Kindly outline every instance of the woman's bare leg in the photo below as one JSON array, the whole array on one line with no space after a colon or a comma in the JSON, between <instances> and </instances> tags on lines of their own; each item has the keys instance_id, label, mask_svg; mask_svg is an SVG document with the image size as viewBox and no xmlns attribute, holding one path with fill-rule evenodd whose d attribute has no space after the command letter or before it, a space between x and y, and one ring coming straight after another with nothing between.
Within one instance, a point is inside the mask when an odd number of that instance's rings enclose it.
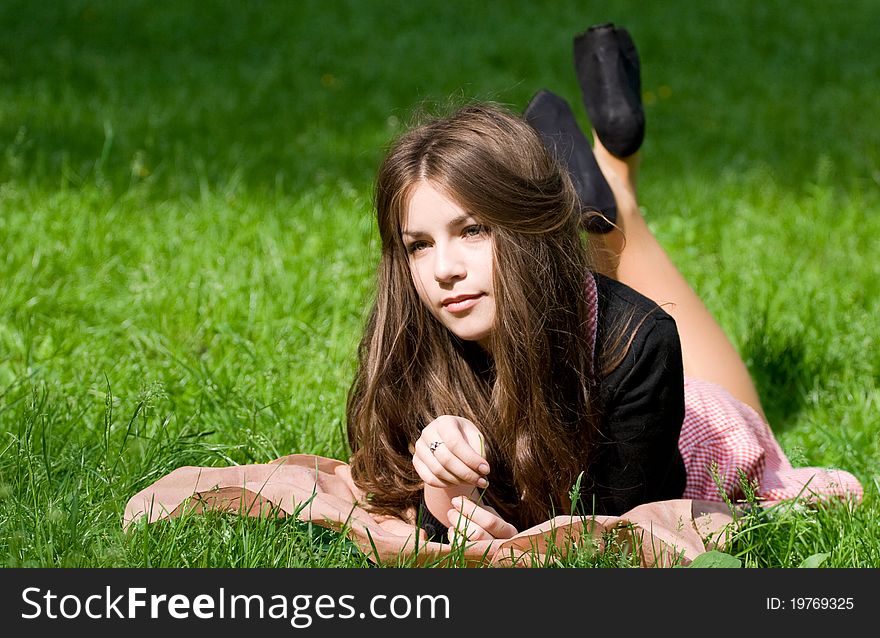
<instances>
[{"instance_id":1,"label":"woman's bare leg","mask_svg":"<svg viewBox=\"0 0 880 638\"><path fill-rule=\"evenodd\" d=\"M636 197L636 182L640 158L638 153L623 159L616 157L604 148L593 131L595 157L613 192L617 203L617 229L603 235L590 235L591 246L598 259L598 269L647 296L663 307L676 320L681 340L685 375L713 382L725 388L730 394L754 408L759 414L764 415L758 394L747 368L733 345L698 296L672 262L650 230L639 209Z\"/></svg>"}]
</instances>

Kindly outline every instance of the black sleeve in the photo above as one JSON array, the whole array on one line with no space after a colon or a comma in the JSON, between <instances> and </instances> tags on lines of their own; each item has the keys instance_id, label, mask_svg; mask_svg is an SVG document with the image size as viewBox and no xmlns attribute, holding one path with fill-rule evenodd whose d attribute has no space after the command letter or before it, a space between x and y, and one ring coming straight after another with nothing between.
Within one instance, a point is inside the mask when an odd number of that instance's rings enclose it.
<instances>
[{"instance_id":1,"label":"black sleeve","mask_svg":"<svg viewBox=\"0 0 880 638\"><path fill-rule=\"evenodd\" d=\"M438 519L431 514L425 503L424 495L422 493L417 514L417 524L426 532L428 541L444 543L448 543L448 528Z\"/></svg>"},{"instance_id":2,"label":"black sleeve","mask_svg":"<svg viewBox=\"0 0 880 638\"><path fill-rule=\"evenodd\" d=\"M619 515L640 504L653 501L681 498L685 485L685 468L677 445L684 416L684 386L680 339L673 318L658 308L640 325L623 361L602 382L605 411L605 423L600 435L590 473L595 499L595 513ZM591 509L591 503L587 502L584 507Z\"/></svg>"}]
</instances>

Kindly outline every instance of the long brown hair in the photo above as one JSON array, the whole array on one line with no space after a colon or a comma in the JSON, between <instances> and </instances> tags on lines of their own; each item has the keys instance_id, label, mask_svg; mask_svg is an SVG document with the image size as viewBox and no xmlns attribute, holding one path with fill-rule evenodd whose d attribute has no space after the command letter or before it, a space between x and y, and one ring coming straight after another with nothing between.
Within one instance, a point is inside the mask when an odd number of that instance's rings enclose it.
<instances>
[{"instance_id":1,"label":"long brown hair","mask_svg":"<svg viewBox=\"0 0 880 638\"><path fill-rule=\"evenodd\" d=\"M413 467L411 448L423 427L439 415L452 414L472 420L484 435L492 473L486 500L519 530L570 510L569 492L580 472L587 470L599 427L598 384L588 326L591 319L584 286L591 264L580 228L577 196L566 173L547 153L537 133L519 117L494 104L476 104L415 127L394 142L380 167L375 188L375 204L382 247L376 294L359 349L359 366L348 396L347 427L353 480L368 494L368 509L401 516L419 501L422 484ZM494 247L494 283L496 322L490 338L491 359L478 345L455 338L420 302L411 278L401 227L410 195L417 183L426 180L491 230Z\"/></svg>"}]
</instances>

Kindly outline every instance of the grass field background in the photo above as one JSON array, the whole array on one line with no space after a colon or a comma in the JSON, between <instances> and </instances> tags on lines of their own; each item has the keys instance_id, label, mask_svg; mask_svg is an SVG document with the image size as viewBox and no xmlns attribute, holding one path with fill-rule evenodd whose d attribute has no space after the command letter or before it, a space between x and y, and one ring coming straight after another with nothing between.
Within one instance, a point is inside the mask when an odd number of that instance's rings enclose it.
<instances>
[{"instance_id":1,"label":"grass field background","mask_svg":"<svg viewBox=\"0 0 880 638\"><path fill-rule=\"evenodd\" d=\"M794 464L841 466L859 477L867 491L863 505L755 520L730 548L747 566L796 566L809 556L827 554L824 566L880 565L877 482L880 471L880 243L880 36L880 8L873 0L781 2L293 2L77 1L34 3L13 0L0 4L0 325L0 563L9 566L358 566L366 563L341 538L303 524L212 516L122 534L121 513L129 496L177 466L264 462L293 451L345 458L344 405L377 257L378 239L371 211L371 183L383 149L417 109L488 98L520 111L537 89L547 88L569 99L583 127L588 128L571 61L571 37L593 23L612 21L627 26L639 47L647 122L639 197L649 224L740 350L755 378L774 430Z\"/></svg>"}]
</instances>

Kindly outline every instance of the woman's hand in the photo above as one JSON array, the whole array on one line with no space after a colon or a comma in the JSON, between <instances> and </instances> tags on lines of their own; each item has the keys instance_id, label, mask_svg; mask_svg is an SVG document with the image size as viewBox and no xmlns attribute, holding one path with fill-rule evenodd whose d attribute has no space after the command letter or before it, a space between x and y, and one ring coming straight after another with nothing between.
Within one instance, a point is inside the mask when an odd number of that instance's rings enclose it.
<instances>
[{"instance_id":1,"label":"woman's hand","mask_svg":"<svg viewBox=\"0 0 880 638\"><path fill-rule=\"evenodd\" d=\"M425 503L429 512L449 528L451 522L447 515L452 506L451 501L458 496L466 496L478 501L480 490L489 487L485 476L490 470L486 460L482 435L473 423L461 417L445 415L436 419L425 427L414 447L413 464L424 484Z\"/></svg>"},{"instance_id":2,"label":"woman's hand","mask_svg":"<svg viewBox=\"0 0 880 638\"><path fill-rule=\"evenodd\" d=\"M463 538L469 541L475 541L512 538L517 532L516 527L502 519L494 508L484 505L477 505L474 501L463 496L457 496L451 500L452 508L448 511L447 516L451 523L448 533L449 540L452 544Z\"/></svg>"},{"instance_id":3,"label":"woman's hand","mask_svg":"<svg viewBox=\"0 0 880 638\"><path fill-rule=\"evenodd\" d=\"M485 477L490 469L484 455L482 435L473 423L465 418L448 415L444 415L435 419L425 427L415 445L413 457L413 464L418 474L427 486L443 489L455 486L468 486L483 489L489 486Z\"/></svg>"}]
</instances>

